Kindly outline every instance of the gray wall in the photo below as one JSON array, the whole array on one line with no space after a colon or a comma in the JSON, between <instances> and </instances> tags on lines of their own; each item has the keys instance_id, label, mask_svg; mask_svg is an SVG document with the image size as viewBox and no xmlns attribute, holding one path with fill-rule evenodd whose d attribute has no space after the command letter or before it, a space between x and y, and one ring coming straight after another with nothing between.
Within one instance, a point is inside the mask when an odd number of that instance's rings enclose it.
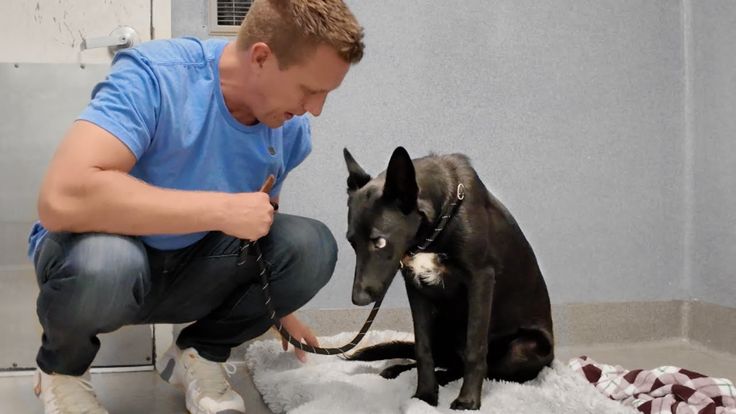
<instances>
[{"instance_id":1,"label":"gray wall","mask_svg":"<svg viewBox=\"0 0 736 414\"><path fill-rule=\"evenodd\" d=\"M693 248L692 276L690 280L692 294L699 299L724 305L736 306L736 204L736 2L725 0L692 2L692 88L693 102L691 119L694 138L693 152L694 190Z\"/></svg>"},{"instance_id":2,"label":"gray wall","mask_svg":"<svg viewBox=\"0 0 736 414\"><path fill-rule=\"evenodd\" d=\"M172 2L172 10L171 14L172 22L172 37L189 36L193 36L201 38L208 38L208 0L176 0Z\"/></svg>"},{"instance_id":3,"label":"gray wall","mask_svg":"<svg viewBox=\"0 0 736 414\"><path fill-rule=\"evenodd\" d=\"M354 261L345 239L345 171L340 151L346 145L371 173L381 171L395 145L405 145L415 157L431 152L468 152L487 185L511 209L534 246L555 303L681 299L690 297L736 306L733 283L728 283L734 259L734 192L733 136L734 77L727 69L735 66L733 2L696 2L658 1L480 1L348 1L366 29L367 52L364 61L352 70L342 87L330 97L322 117L314 121L314 154L293 174L282 195L286 210L320 218L334 230L342 249L333 282L308 306L313 308L348 308ZM173 3L174 33L206 36L204 12L195 13L199 2L188 0ZM395 283L386 302L391 306L406 306L400 283Z\"/></svg>"},{"instance_id":4,"label":"gray wall","mask_svg":"<svg viewBox=\"0 0 736 414\"><path fill-rule=\"evenodd\" d=\"M371 173L382 170L393 148L401 143L416 157L432 151L469 153L486 184L513 212L536 250L554 303L645 300L662 300L685 297L683 271L684 246L682 89L683 63L679 3L666 1L608 1L584 2L492 1L452 2L402 1L351 2L366 29L367 56L329 100L323 116L314 123L315 154L293 176L283 204L326 221L340 239L342 255L333 281L311 306L348 307L354 261L349 247L345 241L345 170L339 150L346 145ZM388 300L389 305L404 305L403 288L396 282Z\"/></svg>"}]
</instances>

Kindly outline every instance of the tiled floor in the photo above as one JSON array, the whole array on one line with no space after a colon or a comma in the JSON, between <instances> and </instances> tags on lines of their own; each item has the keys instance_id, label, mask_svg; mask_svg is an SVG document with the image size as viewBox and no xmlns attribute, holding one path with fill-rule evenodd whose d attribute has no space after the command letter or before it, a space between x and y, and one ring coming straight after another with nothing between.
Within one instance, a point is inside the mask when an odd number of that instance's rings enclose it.
<instances>
[{"instance_id":1,"label":"tiled floor","mask_svg":"<svg viewBox=\"0 0 736 414\"><path fill-rule=\"evenodd\" d=\"M681 341L660 342L625 345L605 345L562 347L557 350L558 359L566 361L570 358L581 355L587 355L602 363L618 364L628 369L639 368L651 368L662 365L674 365L690 369L708 375L736 380L736 357L711 351L694 344ZM154 372L150 372L93 374L93 382L103 403L112 414L147 413L175 414L186 413L182 393L160 380ZM39 414L43 412L41 404L32 393L32 376L17 376L15 377L0 377L0 413L18 413ZM245 398L249 414L266 414L270 413L255 389L244 366L240 366L233 378L234 386Z\"/></svg>"}]
</instances>

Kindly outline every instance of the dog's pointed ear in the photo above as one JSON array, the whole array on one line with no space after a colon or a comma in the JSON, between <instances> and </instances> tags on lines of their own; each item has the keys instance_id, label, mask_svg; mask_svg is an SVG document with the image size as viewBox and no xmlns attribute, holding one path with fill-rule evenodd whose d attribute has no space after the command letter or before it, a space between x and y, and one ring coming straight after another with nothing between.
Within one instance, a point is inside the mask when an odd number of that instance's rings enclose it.
<instances>
[{"instance_id":1,"label":"dog's pointed ear","mask_svg":"<svg viewBox=\"0 0 736 414\"><path fill-rule=\"evenodd\" d=\"M408 214L417 208L418 188L416 180L414 165L407 151L402 147L397 147L392 154L386 173L386 179L383 194L383 198L388 201L397 201L400 209L404 214Z\"/></svg>"},{"instance_id":2,"label":"dog's pointed ear","mask_svg":"<svg viewBox=\"0 0 736 414\"><path fill-rule=\"evenodd\" d=\"M347 181L348 192L352 192L361 188L372 179L355 160L347 148L344 148L343 152L349 174Z\"/></svg>"}]
</instances>

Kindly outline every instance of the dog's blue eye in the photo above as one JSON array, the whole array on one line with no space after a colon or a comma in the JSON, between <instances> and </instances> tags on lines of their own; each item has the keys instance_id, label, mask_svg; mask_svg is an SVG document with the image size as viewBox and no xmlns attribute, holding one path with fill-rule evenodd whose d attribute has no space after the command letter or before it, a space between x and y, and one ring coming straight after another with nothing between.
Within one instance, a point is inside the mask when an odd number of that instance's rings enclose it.
<instances>
[{"instance_id":1,"label":"dog's blue eye","mask_svg":"<svg viewBox=\"0 0 736 414\"><path fill-rule=\"evenodd\" d=\"M387 242L385 238L379 237L374 239L373 240L374 246L379 249L380 249L384 248L387 244Z\"/></svg>"}]
</instances>

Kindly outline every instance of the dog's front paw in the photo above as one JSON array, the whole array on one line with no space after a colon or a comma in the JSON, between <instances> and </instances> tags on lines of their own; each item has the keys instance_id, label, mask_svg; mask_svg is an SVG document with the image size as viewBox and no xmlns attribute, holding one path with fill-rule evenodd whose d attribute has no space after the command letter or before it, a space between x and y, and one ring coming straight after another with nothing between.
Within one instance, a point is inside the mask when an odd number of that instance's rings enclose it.
<instances>
[{"instance_id":1,"label":"dog's front paw","mask_svg":"<svg viewBox=\"0 0 736 414\"><path fill-rule=\"evenodd\" d=\"M438 402L438 391L431 392L423 392L417 391L413 396L413 398L416 398L421 400L432 406L437 406Z\"/></svg>"},{"instance_id":2,"label":"dog's front paw","mask_svg":"<svg viewBox=\"0 0 736 414\"><path fill-rule=\"evenodd\" d=\"M451 404L450 408L454 410L479 410L480 406L480 399L464 399L461 397L456 398Z\"/></svg>"}]
</instances>

